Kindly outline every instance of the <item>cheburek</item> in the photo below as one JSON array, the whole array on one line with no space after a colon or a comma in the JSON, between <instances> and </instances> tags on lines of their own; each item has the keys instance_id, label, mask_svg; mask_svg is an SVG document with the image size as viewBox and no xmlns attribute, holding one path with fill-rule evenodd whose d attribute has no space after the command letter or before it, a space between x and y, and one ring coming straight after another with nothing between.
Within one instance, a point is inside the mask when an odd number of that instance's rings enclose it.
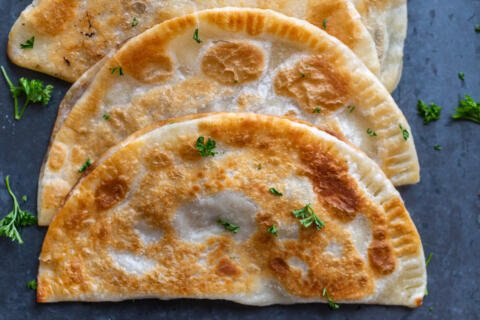
<instances>
[{"instance_id":1,"label":"cheburek","mask_svg":"<svg viewBox=\"0 0 480 320\"><path fill-rule=\"evenodd\" d=\"M191 298L226 299L253 305L325 301L324 288L331 299L344 303L367 303L415 306L421 305L426 285L426 271L421 240L397 191L375 163L356 148L309 124L273 116L239 113L216 113L169 120L143 129L108 151L78 183L48 229L40 257L37 297L39 302L118 300L151 297L163 299L186 297ZM318 224L303 222L291 212L302 209L306 212L304 218L318 217ZM201 136L204 144L215 142L215 147L201 155L197 142Z\"/></svg>"},{"instance_id":2,"label":"cheburek","mask_svg":"<svg viewBox=\"0 0 480 320\"><path fill-rule=\"evenodd\" d=\"M381 73L379 77L388 90L392 92L396 87L401 77L403 65L403 56L404 44L407 33L407 0L352 0L360 13L364 22L372 36L376 45L378 55L380 62L380 67Z\"/></svg>"},{"instance_id":3,"label":"cheburek","mask_svg":"<svg viewBox=\"0 0 480 320\"><path fill-rule=\"evenodd\" d=\"M277 1L255 0L148 0L144 1L86 0L81 1L59 0L40 0L34 2L24 10L12 28L9 38L8 53L12 61L19 65L55 76L72 82L79 78L85 71L112 50L116 50L128 39L167 19L205 9L231 6L270 9L306 20L322 28L342 41L354 51L374 73L379 74L379 61L373 39L361 19L353 4L347 0L285 0ZM23 50L20 45L35 35L35 44L33 49Z\"/></svg>"},{"instance_id":4,"label":"cheburek","mask_svg":"<svg viewBox=\"0 0 480 320\"><path fill-rule=\"evenodd\" d=\"M329 129L340 137L348 139L377 161L395 185L415 183L419 178L419 166L414 144L407 121L387 91L379 81L349 49L323 31L303 21L285 16L269 10L231 8L208 10L169 20L132 39L113 55L97 65L99 71L73 88L81 87L84 94L74 103L69 99L68 113L61 108L40 178L38 202L39 224L48 224L69 191L81 175L79 170L87 160L95 161L109 148L118 143L135 131L158 120L199 112L232 111L294 116ZM197 41L192 39L198 33Z\"/></svg>"}]
</instances>

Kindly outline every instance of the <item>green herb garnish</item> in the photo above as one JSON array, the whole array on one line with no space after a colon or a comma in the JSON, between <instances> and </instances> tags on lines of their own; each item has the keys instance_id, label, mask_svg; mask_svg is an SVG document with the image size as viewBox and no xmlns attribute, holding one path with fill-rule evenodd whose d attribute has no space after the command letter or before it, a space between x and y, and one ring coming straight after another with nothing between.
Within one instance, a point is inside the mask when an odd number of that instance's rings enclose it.
<instances>
[{"instance_id":1,"label":"green herb garnish","mask_svg":"<svg viewBox=\"0 0 480 320\"><path fill-rule=\"evenodd\" d=\"M92 163L90 158L87 158L87 160L85 162L78 171L80 173L82 173L86 171L88 167L90 167Z\"/></svg>"},{"instance_id":2,"label":"green herb garnish","mask_svg":"<svg viewBox=\"0 0 480 320\"><path fill-rule=\"evenodd\" d=\"M104 120L108 121L110 119L110 115L108 114L103 114L103 116L102 116Z\"/></svg>"},{"instance_id":3,"label":"green herb garnish","mask_svg":"<svg viewBox=\"0 0 480 320\"><path fill-rule=\"evenodd\" d=\"M131 27L135 27L139 24L139 20L135 17L134 16L131 23Z\"/></svg>"},{"instance_id":4,"label":"green herb garnish","mask_svg":"<svg viewBox=\"0 0 480 320\"><path fill-rule=\"evenodd\" d=\"M4 218L0 220L0 236L4 236L9 238L13 241L16 241L22 245L23 241L18 231L17 227L23 227L30 226L36 223L37 219L27 211L20 208L19 204L15 195L11 189L10 185L9 176L6 176L5 181L6 187L9 194L12 199L13 203L13 208Z\"/></svg>"},{"instance_id":5,"label":"green herb garnish","mask_svg":"<svg viewBox=\"0 0 480 320\"><path fill-rule=\"evenodd\" d=\"M293 210L292 213L295 217L300 219L300 223L306 228L310 227L311 225L315 225L316 229L319 230L325 226L325 223L322 221L320 219L314 212L311 206L311 204L307 204L306 206L302 208L297 210Z\"/></svg>"},{"instance_id":6,"label":"green herb garnish","mask_svg":"<svg viewBox=\"0 0 480 320\"><path fill-rule=\"evenodd\" d=\"M118 74L119 76L123 76L124 74L122 67L118 67L120 66L116 67L110 68L111 74L119 73Z\"/></svg>"},{"instance_id":7,"label":"green herb garnish","mask_svg":"<svg viewBox=\"0 0 480 320\"><path fill-rule=\"evenodd\" d=\"M443 150L442 149L442 146L438 144L437 144L433 146L434 150L439 151Z\"/></svg>"},{"instance_id":8,"label":"green herb garnish","mask_svg":"<svg viewBox=\"0 0 480 320\"><path fill-rule=\"evenodd\" d=\"M225 230L229 231L233 233L237 233L239 231L240 227L223 219L219 218L217 221L218 224L222 225L225 229Z\"/></svg>"},{"instance_id":9,"label":"green herb garnish","mask_svg":"<svg viewBox=\"0 0 480 320\"><path fill-rule=\"evenodd\" d=\"M322 22L322 27L325 31L327 29L327 25L328 19L326 18L324 18Z\"/></svg>"},{"instance_id":10,"label":"green herb garnish","mask_svg":"<svg viewBox=\"0 0 480 320\"><path fill-rule=\"evenodd\" d=\"M321 113L321 108L320 107L316 107L313 111L313 113Z\"/></svg>"},{"instance_id":11,"label":"green herb garnish","mask_svg":"<svg viewBox=\"0 0 480 320\"><path fill-rule=\"evenodd\" d=\"M34 278L33 280L28 281L26 285L27 287L28 288L32 290L36 290L37 288L37 282Z\"/></svg>"},{"instance_id":12,"label":"green herb garnish","mask_svg":"<svg viewBox=\"0 0 480 320\"><path fill-rule=\"evenodd\" d=\"M433 253L429 253L428 257L427 258L425 264L427 268L430 263L433 256Z\"/></svg>"},{"instance_id":13,"label":"green herb garnish","mask_svg":"<svg viewBox=\"0 0 480 320\"><path fill-rule=\"evenodd\" d=\"M452 115L452 118L456 120L460 120L459 119L472 121L480 124L480 103L476 102L473 98L466 94L464 99L459 101L459 104L455 111L455 114Z\"/></svg>"},{"instance_id":14,"label":"green herb garnish","mask_svg":"<svg viewBox=\"0 0 480 320\"><path fill-rule=\"evenodd\" d=\"M406 142L407 141L410 135L407 129L403 128L404 127L400 124L399 123L399 127L402 133L403 138Z\"/></svg>"},{"instance_id":15,"label":"green herb garnish","mask_svg":"<svg viewBox=\"0 0 480 320\"><path fill-rule=\"evenodd\" d=\"M25 43L20 44L21 49L32 49L34 46L35 41L35 37L33 35L31 38L25 41Z\"/></svg>"},{"instance_id":16,"label":"green herb garnish","mask_svg":"<svg viewBox=\"0 0 480 320\"><path fill-rule=\"evenodd\" d=\"M27 202L27 196L25 195L22 196L22 201L25 202Z\"/></svg>"},{"instance_id":17,"label":"green herb garnish","mask_svg":"<svg viewBox=\"0 0 480 320\"><path fill-rule=\"evenodd\" d=\"M459 72L458 74L458 78L462 81L466 80L465 79L465 75L464 72Z\"/></svg>"},{"instance_id":18,"label":"green herb garnish","mask_svg":"<svg viewBox=\"0 0 480 320\"><path fill-rule=\"evenodd\" d=\"M216 153L217 155L217 152L213 151L216 147L216 142L209 138L205 144L204 138L205 137L201 136L197 139L195 147L199 152L202 157L215 156Z\"/></svg>"},{"instance_id":19,"label":"green herb garnish","mask_svg":"<svg viewBox=\"0 0 480 320\"><path fill-rule=\"evenodd\" d=\"M29 80L25 78L20 78L18 86L14 86L12 82L8 76L3 66L0 66L1 70L4 77L9 87L12 96L14 100L14 114L15 120L20 120L23 116L26 109L31 103L39 103L37 104L47 105L50 100L53 87L52 85L48 85L44 86L43 82L39 80ZM25 99L24 103L21 109L19 107L18 98L23 95Z\"/></svg>"},{"instance_id":20,"label":"green herb garnish","mask_svg":"<svg viewBox=\"0 0 480 320\"><path fill-rule=\"evenodd\" d=\"M425 125L440 118L442 107L439 106L434 103L430 103L430 105L427 105L424 101L420 100L418 100L417 106L418 114L423 118L424 122Z\"/></svg>"},{"instance_id":21,"label":"green herb garnish","mask_svg":"<svg viewBox=\"0 0 480 320\"><path fill-rule=\"evenodd\" d=\"M275 236L278 236L278 231L275 225L271 225L271 226L267 228L267 232L268 232Z\"/></svg>"},{"instance_id":22,"label":"green herb garnish","mask_svg":"<svg viewBox=\"0 0 480 320\"><path fill-rule=\"evenodd\" d=\"M283 196L283 193L282 193L278 191L274 188L273 187L269 189L269 192L274 195L277 196Z\"/></svg>"},{"instance_id":23,"label":"green herb garnish","mask_svg":"<svg viewBox=\"0 0 480 320\"><path fill-rule=\"evenodd\" d=\"M350 105L347 107L348 113L351 113L355 110L356 106L354 105Z\"/></svg>"},{"instance_id":24,"label":"green herb garnish","mask_svg":"<svg viewBox=\"0 0 480 320\"><path fill-rule=\"evenodd\" d=\"M326 288L324 288L322 294L322 296L326 298L330 309L335 310L339 309L340 307L337 303L336 304L332 298L331 299Z\"/></svg>"},{"instance_id":25,"label":"green herb garnish","mask_svg":"<svg viewBox=\"0 0 480 320\"><path fill-rule=\"evenodd\" d=\"M301 72L299 72L300 76L300 78L305 78L306 77L305 73Z\"/></svg>"},{"instance_id":26,"label":"green herb garnish","mask_svg":"<svg viewBox=\"0 0 480 320\"><path fill-rule=\"evenodd\" d=\"M201 43L202 41L201 39L200 41L199 34L199 30L197 27L194 31L193 37L193 41L194 39L197 43Z\"/></svg>"},{"instance_id":27,"label":"green herb garnish","mask_svg":"<svg viewBox=\"0 0 480 320\"><path fill-rule=\"evenodd\" d=\"M377 136L376 132L369 128L368 127L367 131L366 131L369 136Z\"/></svg>"},{"instance_id":28,"label":"green herb garnish","mask_svg":"<svg viewBox=\"0 0 480 320\"><path fill-rule=\"evenodd\" d=\"M475 31L476 33L480 33L480 24L477 24L475 27Z\"/></svg>"}]
</instances>

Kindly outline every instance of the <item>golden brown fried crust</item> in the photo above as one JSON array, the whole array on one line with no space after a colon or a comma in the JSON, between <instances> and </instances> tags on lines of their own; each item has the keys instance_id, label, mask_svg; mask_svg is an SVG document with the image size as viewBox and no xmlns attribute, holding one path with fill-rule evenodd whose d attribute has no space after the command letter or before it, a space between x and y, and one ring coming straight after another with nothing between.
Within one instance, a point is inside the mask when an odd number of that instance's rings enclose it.
<instances>
[{"instance_id":1,"label":"golden brown fried crust","mask_svg":"<svg viewBox=\"0 0 480 320\"><path fill-rule=\"evenodd\" d=\"M329 63L330 59L319 55L313 55L298 62L293 68L280 71L276 76L274 83L275 90L277 94L293 98L298 104L308 112L312 112L315 108L325 109L329 111L333 111L345 105L349 98L347 93L349 92L349 77L332 68Z\"/></svg>"},{"instance_id":2,"label":"golden brown fried crust","mask_svg":"<svg viewBox=\"0 0 480 320\"><path fill-rule=\"evenodd\" d=\"M32 19L31 24L35 26L37 32L52 35L60 33L64 30L75 15L75 10L77 9L78 1L62 0L41 0L33 12L31 18Z\"/></svg>"},{"instance_id":3,"label":"golden brown fried crust","mask_svg":"<svg viewBox=\"0 0 480 320\"><path fill-rule=\"evenodd\" d=\"M81 181L49 228L40 257L41 268L48 268L53 273L40 273L38 297L39 302L55 299L70 299L86 294L102 293L119 296L140 292L162 296L193 296L253 294L258 278L275 280L288 293L297 297L321 299L323 288L327 288L331 297L341 300L360 300L374 293L376 280L396 271L396 259L418 253L421 247L415 228L397 195L383 206L370 201L349 172L342 155L333 143L320 138L305 127L295 127L290 120L259 115L247 114L221 117L213 121L200 121L197 132L188 129L174 139L147 141L135 140L99 163L95 169ZM201 197L208 197L226 190L240 192L253 201L259 208L254 219L257 227L247 240L237 243L227 231L198 243L182 240L173 222L179 208ZM311 208L326 224L321 230L299 226L298 237L282 239L282 225L299 224L291 212L306 205L303 201L289 197L275 197L267 192L273 185L288 193L288 186L284 181L293 175L308 179L317 197ZM331 214L333 209L362 215L368 220L372 230L372 241L369 247L367 260L363 259L353 244L351 235L344 227L345 219L336 214ZM156 266L144 275L132 275L120 268L109 255L112 250L119 253L128 252L156 261ZM199 135L215 139L219 147L230 150L221 155L207 158L198 157L198 151L192 147ZM162 232L162 238L150 245L143 244L134 229L139 220ZM400 222L401 232L410 236L407 246L416 248L414 252L401 253L392 241L392 227L397 228L397 222L392 225L390 215ZM328 252L327 247L333 242L342 248L339 256ZM279 225L279 238L266 232L266 226ZM297 259L306 265L306 271L291 264L291 259ZM136 134L134 138L148 133L153 127ZM196 155L183 160L187 151ZM179 122L173 119L162 124ZM128 197L128 201L117 204ZM135 189L128 189L135 183ZM197 116L185 119L202 118Z\"/></svg>"},{"instance_id":4,"label":"golden brown fried crust","mask_svg":"<svg viewBox=\"0 0 480 320\"><path fill-rule=\"evenodd\" d=\"M262 49L248 43L242 42L219 42L207 50L203 57L201 64L202 70L205 75L223 84L228 85L242 84L248 82L259 79L265 67L265 58Z\"/></svg>"}]
</instances>

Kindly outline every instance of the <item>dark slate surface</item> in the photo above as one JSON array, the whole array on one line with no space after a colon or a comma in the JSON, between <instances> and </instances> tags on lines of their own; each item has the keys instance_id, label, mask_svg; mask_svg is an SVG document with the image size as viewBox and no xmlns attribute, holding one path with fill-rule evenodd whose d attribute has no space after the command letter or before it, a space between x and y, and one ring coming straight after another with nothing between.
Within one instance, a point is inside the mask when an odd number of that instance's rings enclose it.
<instances>
[{"instance_id":1,"label":"dark slate surface","mask_svg":"<svg viewBox=\"0 0 480 320\"><path fill-rule=\"evenodd\" d=\"M422 181L419 185L401 188L401 192L422 237L426 254L433 252L434 256L428 270L430 295L425 299L424 306L415 310L397 307L365 306L342 306L340 310L332 312L325 305L317 304L255 308L219 301L201 301L189 300L159 301L155 300L92 304L80 303L66 303L47 305L35 304L35 293L25 287L26 282L36 276L38 256L46 229L34 227L22 231L25 244L21 246L0 238L0 319L128 319L134 317L141 319L324 319L452 319L456 317L463 320L480 319L480 125L468 122L451 122L450 117L460 96L468 94L480 100L480 34L474 32L474 25L480 23L480 0L411 0L409 4L409 27L406 45L403 78L394 96L411 123L422 168ZM56 114L56 109L69 84L13 66L4 54L0 54L0 61L15 79L21 76L37 77L55 85L53 100L47 108L37 106L28 109L24 120L17 122L12 119L12 103L4 81L0 80L0 211L3 216L10 208L10 201L4 189L4 177L9 174L16 194L28 196L27 208L35 213L36 189L39 170ZM9 28L29 1L0 0L0 16L2 20L0 36L0 52L4 53ZM441 121L424 126L421 118L416 115L416 102L419 98L445 107ZM459 71L465 71L465 82L461 82L457 77ZM433 151L434 144L442 144L443 151Z\"/></svg>"}]
</instances>

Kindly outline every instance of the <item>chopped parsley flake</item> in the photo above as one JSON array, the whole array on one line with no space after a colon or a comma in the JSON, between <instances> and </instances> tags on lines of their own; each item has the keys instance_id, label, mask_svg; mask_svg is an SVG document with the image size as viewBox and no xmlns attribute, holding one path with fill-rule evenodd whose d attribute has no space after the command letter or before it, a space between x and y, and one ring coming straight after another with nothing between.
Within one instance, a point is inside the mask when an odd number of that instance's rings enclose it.
<instances>
[{"instance_id":1,"label":"chopped parsley flake","mask_svg":"<svg viewBox=\"0 0 480 320\"><path fill-rule=\"evenodd\" d=\"M480 33L480 24L477 24L475 27L475 31L476 33Z\"/></svg>"},{"instance_id":2,"label":"chopped parsley flake","mask_svg":"<svg viewBox=\"0 0 480 320\"><path fill-rule=\"evenodd\" d=\"M458 78L462 81L466 80L465 79L465 75L464 72L459 72L458 74Z\"/></svg>"},{"instance_id":3,"label":"chopped parsley flake","mask_svg":"<svg viewBox=\"0 0 480 320\"><path fill-rule=\"evenodd\" d=\"M420 100L418 100L417 106L418 114L423 118L424 122L425 125L429 123L437 120L440 119L441 112L442 108L434 103L430 103L430 105L427 105L424 101Z\"/></svg>"},{"instance_id":4,"label":"chopped parsley flake","mask_svg":"<svg viewBox=\"0 0 480 320\"><path fill-rule=\"evenodd\" d=\"M452 115L452 118L456 120L462 119L472 121L480 124L480 103L476 102L473 98L466 94L464 99L459 101L459 104L455 111L455 114Z\"/></svg>"},{"instance_id":5,"label":"chopped parsley flake","mask_svg":"<svg viewBox=\"0 0 480 320\"><path fill-rule=\"evenodd\" d=\"M118 73L119 76L123 76L124 74L122 67L114 67L110 69L112 75L113 74Z\"/></svg>"},{"instance_id":6,"label":"chopped parsley flake","mask_svg":"<svg viewBox=\"0 0 480 320\"><path fill-rule=\"evenodd\" d=\"M309 226L315 225L316 229L318 230L322 229L325 225L326 224L322 221L320 219L314 212L311 206L311 204L307 204L306 206L302 208L297 210L293 210L292 213L295 217L300 219L300 223L306 228L311 227Z\"/></svg>"},{"instance_id":7,"label":"chopped parsley flake","mask_svg":"<svg viewBox=\"0 0 480 320\"><path fill-rule=\"evenodd\" d=\"M313 111L313 113L321 113L321 108L320 107L316 107Z\"/></svg>"},{"instance_id":8,"label":"chopped parsley flake","mask_svg":"<svg viewBox=\"0 0 480 320\"><path fill-rule=\"evenodd\" d=\"M300 74L300 78L305 78L306 77L305 73L301 72L298 74Z\"/></svg>"},{"instance_id":9,"label":"chopped parsley flake","mask_svg":"<svg viewBox=\"0 0 480 320\"><path fill-rule=\"evenodd\" d=\"M269 192L274 195L277 196L283 196L283 193L279 192L279 191L272 187L272 188L269 189Z\"/></svg>"},{"instance_id":10,"label":"chopped parsley flake","mask_svg":"<svg viewBox=\"0 0 480 320\"><path fill-rule=\"evenodd\" d=\"M268 232L275 236L278 236L278 230L275 225L271 225L271 226L267 228L267 232Z\"/></svg>"},{"instance_id":11,"label":"chopped parsley flake","mask_svg":"<svg viewBox=\"0 0 480 320\"><path fill-rule=\"evenodd\" d=\"M349 105L347 108L348 113L351 113L355 110L356 106L354 105Z\"/></svg>"},{"instance_id":12,"label":"chopped parsley flake","mask_svg":"<svg viewBox=\"0 0 480 320\"><path fill-rule=\"evenodd\" d=\"M39 80L30 80L22 77L19 81L17 86L13 85L13 84L2 65L0 68L5 79L9 87L12 96L14 101L14 114L15 120L19 120L22 118L25 111L28 106L33 103L38 104L47 105L50 100L53 87L52 85L48 85L44 86L43 82ZM20 108L18 99L23 95L25 97L23 106Z\"/></svg>"},{"instance_id":13,"label":"chopped parsley flake","mask_svg":"<svg viewBox=\"0 0 480 320\"><path fill-rule=\"evenodd\" d=\"M442 149L442 146L438 144L437 144L433 146L434 150L439 151L443 150Z\"/></svg>"},{"instance_id":14,"label":"chopped parsley flake","mask_svg":"<svg viewBox=\"0 0 480 320\"><path fill-rule=\"evenodd\" d=\"M326 18L324 18L322 22L322 27L325 31L327 28L328 19Z\"/></svg>"},{"instance_id":15,"label":"chopped parsley flake","mask_svg":"<svg viewBox=\"0 0 480 320\"><path fill-rule=\"evenodd\" d=\"M217 152L213 151L216 147L216 142L212 139L208 138L207 142L205 142L204 138L205 137L201 136L197 139L195 147L199 152L202 157L215 156L216 153L217 155Z\"/></svg>"},{"instance_id":16,"label":"chopped parsley flake","mask_svg":"<svg viewBox=\"0 0 480 320\"><path fill-rule=\"evenodd\" d=\"M201 39L200 41L199 34L199 30L200 29L196 28L193 35L193 41L194 39L197 43L201 43L202 41Z\"/></svg>"},{"instance_id":17,"label":"chopped parsley flake","mask_svg":"<svg viewBox=\"0 0 480 320\"><path fill-rule=\"evenodd\" d=\"M336 304L332 298L331 299L326 288L324 288L322 294L322 296L326 298L330 309L335 310L339 309L340 307L337 303Z\"/></svg>"},{"instance_id":18,"label":"chopped parsley flake","mask_svg":"<svg viewBox=\"0 0 480 320\"><path fill-rule=\"evenodd\" d=\"M25 41L25 43L20 44L21 49L32 49L34 46L35 41L35 37L33 35L31 38Z\"/></svg>"},{"instance_id":19,"label":"chopped parsley flake","mask_svg":"<svg viewBox=\"0 0 480 320\"><path fill-rule=\"evenodd\" d=\"M110 119L110 115L106 113L107 114L103 114L103 116L102 116L104 120L108 121Z\"/></svg>"},{"instance_id":20,"label":"chopped parsley flake","mask_svg":"<svg viewBox=\"0 0 480 320\"><path fill-rule=\"evenodd\" d=\"M433 253L429 253L428 257L427 258L425 263L426 265L427 268L430 263L433 256Z\"/></svg>"},{"instance_id":21,"label":"chopped parsley flake","mask_svg":"<svg viewBox=\"0 0 480 320\"><path fill-rule=\"evenodd\" d=\"M23 240L18 231L17 227L24 227L34 225L37 221L36 217L31 214L27 211L21 209L17 199L10 186L9 176L6 176L5 180L5 184L8 192L13 202L13 209L4 217L0 221L0 235L11 239L12 241L16 241L20 244L22 244Z\"/></svg>"},{"instance_id":22,"label":"chopped parsley flake","mask_svg":"<svg viewBox=\"0 0 480 320\"><path fill-rule=\"evenodd\" d=\"M402 133L403 138L406 142L407 141L410 135L407 129L403 128L404 127L400 124L399 123L399 127Z\"/></svg>"},{"instance_id":23,"label":"chopped parsley flake","mask_svg":"<svg viewBox=\"0 0 480 320\"><path fill-rule=\"evenodd\" d=\"M37 282L34 278L33 280L28 281L26 285L27 287L28 288L32 290L36 290L37 288Z\"/></svg>"},{"instance_id":24,"label":"chopped parsley flake","mask_svg":"<svg viewBox=\"0 0 480 320\"><path fill-rule=\"evenodd\" d=\"M90 158L87 158L87 160L85 162L78 171L80 173L82 173L86 171L88 167L90 167L92 163Z\"/></svg>"},{"instance_id":25,"label":"chopped parsley flake","mask_svg":"<svg viewBox=\"0 0 480 320\"><path fill-rule=\"evenodd\" d=\"M139 24L139 20L135 17L134 16L131 23L131 27L135 27Z\"/></svg>"},{"instance_id":26,"label":"chopped parsley flake","mask_svg":"<svg viewBox=\"0 0 480 320\"><path fill-rule=\"evenodd\" d=\"M22 196L22 201L25 202L27 202L27 196L25 195Z\"/></svg>"},{"instance_id":27,"label":"chopped parsley flake","mask_svg":"<svg viewBox=\"0 0 480 320\"><path fill-rule=\"evenodd\" d=\"M225 230L229 231L233 233L237 233L239 231L240 227L223 219L219 218L217 221L218 224L222 225L225 229Z\"/></svg>"},{"instance_id":28,"label":"chopped parsley flake","mask_svg":"<svg viewBox=\"0 0 480 320\"><path fill-rule=\"evenodd\" d=\"M369 136L377 136L376 132L369 128L368 127L367 131L366 131Z\"/></svg>"}]
</instances>

